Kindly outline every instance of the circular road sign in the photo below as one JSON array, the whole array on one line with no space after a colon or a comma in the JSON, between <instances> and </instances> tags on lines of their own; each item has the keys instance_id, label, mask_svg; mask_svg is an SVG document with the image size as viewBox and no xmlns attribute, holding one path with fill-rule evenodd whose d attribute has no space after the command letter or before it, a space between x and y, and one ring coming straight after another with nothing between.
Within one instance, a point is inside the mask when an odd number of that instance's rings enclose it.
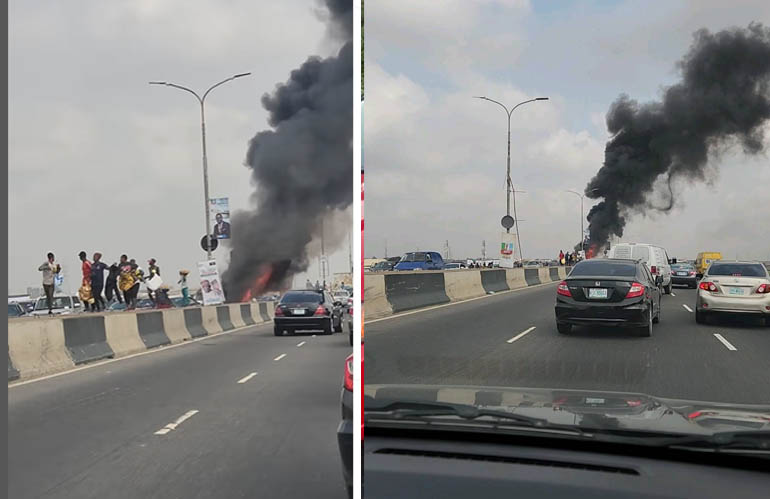
<instances>
[{"instance_id":1,"label":"circular road sign","mask_svg":"<svg viewBox=\"0 0 770 499\"><path fill-rule=\"evenodd\" d=\"M203 250L206 251L210 248L211 251L215 250L218 246L218 239L217 239L213 236L210 237L210 240L209 247L207 247L206 242L207 237L208 236L204 235L201 240L200 243Z\"/></svg>"},{"instance_id":2,"label":"circular road sign","mask_svg":"<svg viewBox=\"0 0 770 499\"><path fill-rule=\"evenodd\" d=\"M502 216L501 222L502 226L506 229L509 229L513 227L515 223L513 217L509 216L511 215L507 215L503 217Z\"/></svg>"}]
</instances>

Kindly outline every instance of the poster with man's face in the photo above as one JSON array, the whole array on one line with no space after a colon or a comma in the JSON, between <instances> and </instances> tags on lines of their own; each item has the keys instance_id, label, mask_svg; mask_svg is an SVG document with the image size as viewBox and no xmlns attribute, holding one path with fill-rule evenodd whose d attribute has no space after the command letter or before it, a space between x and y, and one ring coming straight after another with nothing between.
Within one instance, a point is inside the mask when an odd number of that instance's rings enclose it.
<instances>
[{"instance_id":1,"label":"poster with man's face","mask_svg":"<svg viewBox=\"0 0 770 499\"><path fill-rule=\"evenodd\" d=\"M209 207L212 224L211 234L218 239L229 239L231 236L230 213L229 208L229 198L211 198L209 201Z\"/></svg>"}]
</instances>

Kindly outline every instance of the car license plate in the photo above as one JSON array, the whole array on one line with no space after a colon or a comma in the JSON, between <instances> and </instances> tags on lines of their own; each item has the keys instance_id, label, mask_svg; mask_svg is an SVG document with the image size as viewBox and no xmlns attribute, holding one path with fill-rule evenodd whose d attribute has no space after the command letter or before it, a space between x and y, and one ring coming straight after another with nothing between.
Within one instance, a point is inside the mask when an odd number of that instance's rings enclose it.
<instances>
[{"instance_id":1,"label":"car license plate","mask_svg":"<svg viewBox=\"0 0 770 499\"><path fill-rule=\"evenodd\" d=\"M733 295L744 295L744 291L742 288L734 287L730 287L729 290L728 294Z\"/></svg>"},{"instance_id":2,"label":"car license plate","mask_svg":"<svg viewBox=\"0 0 770 499\"><path fill-rule=\"evenodd\" d=\"M589 288L589 290L588 297L594 299L606 299L608 296L608 289L604 288Z\"/></svg>"},{"instance_id":3,"label":"car license plate","mask_svg":"<svg viewBox=\"0 0 770 499\"><path fill-rule=\"evenodd\" d=\"M677 272L677 275L680 276L686 276L689 274L686 272Z\"/></svg>"},{"instance_id":4,"label":"car license plate","mask_svg":"<svg viewBox=\"0 0 770 499\"><path fill-rule=\"evenodd\" d=\"M305 310L303 309L292 309L293 316L294 315L303 315L305 314Z\"/></svg>"}]
</instances>

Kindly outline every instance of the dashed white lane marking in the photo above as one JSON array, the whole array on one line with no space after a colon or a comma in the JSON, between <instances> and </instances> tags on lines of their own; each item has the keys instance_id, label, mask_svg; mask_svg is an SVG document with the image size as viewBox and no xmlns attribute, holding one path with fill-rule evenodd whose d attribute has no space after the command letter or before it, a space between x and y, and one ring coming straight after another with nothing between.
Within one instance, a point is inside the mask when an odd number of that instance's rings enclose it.
<instances>
[{"instance_id":1,"label":"dashed white lane marking","mask_svg":"<svg viewBox=\"0 0 770 499\"><path fill-rule=\"evenodd\" d=\"M237 381L237 383L241 384L245 383L258 374L257 372L253 372L248 375Z\"/></svg>"},{"instance_id":2,"label":"dashed white lane marking","mask_svg":"<svg viewBox=\"0 0 770 499\"><path fill-rule=\"evenodd\" d=\"M179 418L174 422L167 425L163 428L155 432L155 435L164 435L175 429L183 422L199 412L198 410L190 410Z\"/></svg>"},{"instance_id":3,"label":"dashed white lane marking","mask_svg":"<svg viewBox=\"0 0 770 499\"><path fill-rule=\"evenodd\" d=\"M537 327L533 326L532 326L514 337L508 340L507 339L507 343L511 344L535 329Z\"/></svg>"},{"instance_id":4,"label":"dashed white lane marking","mask_svg":"<svg viewBox=\"0 0 770 499\"><path fill-rule=\"evenodd\" d=\"M285 357L286 355L287 354L282 354L277 357L273 359L275 360L273 361L278 361Z\"/></svg>"},{"instance_id":5,"label":"dashed white lane marking","mask_svg":"<svg viewBox=\"0 0 770 499\"><path fill-rule=\"evenodd\" d=\"M682 304L682 305L687 311L692 313L693 311L690 307L685 304Z\"/></svg>"},{"instance_id":6,"label":"dashed white lane marking","mask_svg":"<svg viewBox=\"0 0 770 499\"><path fill-rule=\"evenodd\" d=\"M317 336L314 334L311 336L314 338Z\"/></svg>"},{"instance_id":7,"label":"dashed white lane marking","mask_svg":"<svg viewBox=\"0 0 770 499\"><path fill-rule=\"evenodd\" d=\"M303 345L307 342L303 341L299 343L298 342L297 347L299 347L303 346Z\"/></svg>"},{"instance_id":8,"label":"dashed white lane marking","mask_svg":"<svg viewBox=\"0 0 770 499\"><path fill-rule=\"evenodd\" d=\"M714 333L714 335L728 350L732 351L736 351L737 349L720 334L718 333Z\"/></svg>"},{"instance_id":9,"label":"dashed white lane marking","mask_svg":"<svg viewBox=\"0 0 770 499\"><path fill-rule=\"evenodd\" d=\"M670 293L672 297L673 297L677 296L672 292Z\"/></svg>"}]
</instances>

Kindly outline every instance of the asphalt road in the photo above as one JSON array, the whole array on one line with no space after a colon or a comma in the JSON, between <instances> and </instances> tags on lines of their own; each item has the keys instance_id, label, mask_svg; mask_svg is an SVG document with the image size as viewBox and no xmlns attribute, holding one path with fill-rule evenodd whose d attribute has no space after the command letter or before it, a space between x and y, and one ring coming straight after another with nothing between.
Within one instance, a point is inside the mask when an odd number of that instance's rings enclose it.
<instances>
[{"instance_id":1,"label":"asphalt road","mask_svg":"<svg viewBox=\"0 0 770 499\"><path fill-rule=\"evenodd\" d=\"M274 337L270 323L133 358L129 358L29 384L9 387L9 442L8 493L10 498L52 497L61 498L131 498L346 497L335 433L341 417L340 400L345 358L351 351L346 334ZM174 430L158 432L186 415Z\"/></svg>"},{"instance_id":2,"label":"asphalt road","mask_svg":"<svg viewBox=\"0 0 770 499\"><path fill-rule=\"evenodd\" d=\"M730 320L704 325L695 324L693 309L696 290L675 287L672 295L663 295L661 322L655 325L652 338L642 338L613 328L577 328L568 336L560 335L555 328L554 311L556 283L488 296L475 300L368 322L366 326L365 382L375 384L403 384L462 385L601 390L636 392L662 397L737 403L770 403L770 329L752 321ZM729 347L714 334L719 334Z\"/></svg>"}]
</instances>

